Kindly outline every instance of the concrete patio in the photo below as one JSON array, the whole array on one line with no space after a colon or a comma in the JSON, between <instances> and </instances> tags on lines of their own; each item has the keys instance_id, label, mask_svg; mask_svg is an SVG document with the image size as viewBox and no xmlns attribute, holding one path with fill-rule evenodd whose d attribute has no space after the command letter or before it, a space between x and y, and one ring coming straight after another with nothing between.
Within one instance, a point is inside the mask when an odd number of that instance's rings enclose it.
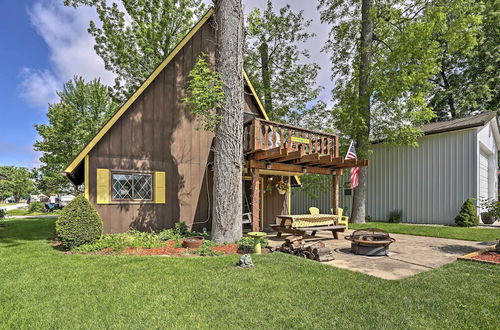
<instances>
[{"instance_id":1,"label":"concrete patio","mask_svg":"<svg viewBox=\"0 0 500 330\"><path fill-rule=\"evenodd\" d=\"M335 260L324 263L332 266L347 269L390 280L397 280L439 267L455 261L458 257L485 247L492 242L477 242L451 239L395 234L390 235L397 240L390 247L388 256L378 257L371 257L352 254L350 250L350 241L344 239L345 236L350 234L354 231L350 230L339 234L339 240L333 239L330 232L318 232L316 237L306 236L305 242L323 241L327 247L333 249ZM273 233L269 238L269 245L274 246L281 245L286 238L286 234L279 238Z\"/></svg>"}]
</instances>

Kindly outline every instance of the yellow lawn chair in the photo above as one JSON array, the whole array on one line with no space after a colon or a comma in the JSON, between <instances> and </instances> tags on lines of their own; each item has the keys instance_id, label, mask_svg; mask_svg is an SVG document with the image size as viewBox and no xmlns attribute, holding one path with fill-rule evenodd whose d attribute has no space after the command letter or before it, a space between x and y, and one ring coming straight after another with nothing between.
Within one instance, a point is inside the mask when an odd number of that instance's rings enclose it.
<instances>
[{"instance_id":1,"label":"yellow lawn chair","mask_svg":"<svg viewBox=\"0 0 500 330\"><path fill-rule=\"evenodd\" d=\"M349 218L347 216L343 216L343 210L342 208L338 208L338 219L337 224L340 225L345 225L346 229L345 227L346 231L348 228L348 224ZM333 207L331 210L332 214L333 212Z\"/></svg>"},{"instance_id":2,"label":"yellow lawn chair","mask_svg":"<svg viewBox=\"0 0 500 330\"><path fill-rule=\"evenodd\" d=\"M320 214L320 213L319 210L320 212L319 208L314 207L310 207L309 210L310 214Z\"/></svg>"},{"instance_id":3,"label":"yellow lawn chair","mask_svg":"<svg viewBox=\"0 0 500 330\"><path fill-rule=\"evenodd\" d=\"M338 225L345 225L347 231L348 227L348 222L349 220L347 216L343 216L343 210L342 208L338 208Z\"/></svg>"}]
</instances>

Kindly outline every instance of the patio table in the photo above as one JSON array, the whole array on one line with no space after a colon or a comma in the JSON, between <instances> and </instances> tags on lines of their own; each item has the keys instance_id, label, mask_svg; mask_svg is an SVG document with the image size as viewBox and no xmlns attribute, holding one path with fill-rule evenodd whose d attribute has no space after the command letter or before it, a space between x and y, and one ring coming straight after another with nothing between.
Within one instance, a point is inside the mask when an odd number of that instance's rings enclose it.
<instances>
[{"instance_id":1,"label":"patio table","mask_svg":"<svg viewBox=\"0 0 500 330\"><path fill-rule=\"evenodd\" d=\"M277 224L270 226L277 231L277 237L280 237L284 233L288 233L296 235L304 236L307 231L312 231L311 235L314 236L318 230L326 230L331 231L335 239L338 239L338 232L342 232L345 231L345 226L341 225L337 225L338 216L331 214L303 214L299 215L277 215L276 220Z\"/></svg>"}]
</instances>

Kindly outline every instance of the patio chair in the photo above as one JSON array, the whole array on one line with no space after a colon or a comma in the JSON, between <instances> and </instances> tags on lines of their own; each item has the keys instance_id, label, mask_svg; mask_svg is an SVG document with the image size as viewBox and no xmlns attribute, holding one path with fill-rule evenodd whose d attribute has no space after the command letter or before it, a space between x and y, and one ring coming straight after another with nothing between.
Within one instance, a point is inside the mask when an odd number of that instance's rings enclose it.
<instances>
[{"instance_id":1,"label":"patio chair","mask_svg":"<svg viewBox=\"0 0 500 330\"><path fill-rule=\"evenodd\" d=\"M310 214L320 214L320 213L319 210L320 212L319 208L314 207L310 207L309 210Z\"/></svg>"},{"instance_id":2,"label":"patio chair","mask_svg":"<svg viewBox=\"0 0 500 330\"><path fill-rule=\"evenodd\" d=\"M341 215L343 214L343 210L342 208L338 208L338 219L337 224L340 225L345 225L347 231L348 227L348 218L349 217Z\"/></svg>"}]
</instances>

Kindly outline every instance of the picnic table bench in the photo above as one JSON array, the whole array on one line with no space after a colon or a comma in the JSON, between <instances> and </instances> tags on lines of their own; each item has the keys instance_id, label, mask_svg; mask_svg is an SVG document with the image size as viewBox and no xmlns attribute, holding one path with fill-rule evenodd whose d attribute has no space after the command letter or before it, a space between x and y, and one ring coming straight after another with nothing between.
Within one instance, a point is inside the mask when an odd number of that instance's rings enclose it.
<instances>
[{"instance_id":1,"label":"picnic table bench","mask_svg":"<svg viewBox=\"0 0 500 330\"><path fill-rule=\"evenodd\" d=\"M338 240L338 232L345 232L346 227L342 225L337 225L338 216L331 214L305 214L301 215L279 215L276 217L277 223L269 226L277 232L277 237L281 237L282 233L289 233L294 235L303 236L310 230L313 237L317 231L323 230L332 232L334 238Z\"/></svg>"}]
</instances>

